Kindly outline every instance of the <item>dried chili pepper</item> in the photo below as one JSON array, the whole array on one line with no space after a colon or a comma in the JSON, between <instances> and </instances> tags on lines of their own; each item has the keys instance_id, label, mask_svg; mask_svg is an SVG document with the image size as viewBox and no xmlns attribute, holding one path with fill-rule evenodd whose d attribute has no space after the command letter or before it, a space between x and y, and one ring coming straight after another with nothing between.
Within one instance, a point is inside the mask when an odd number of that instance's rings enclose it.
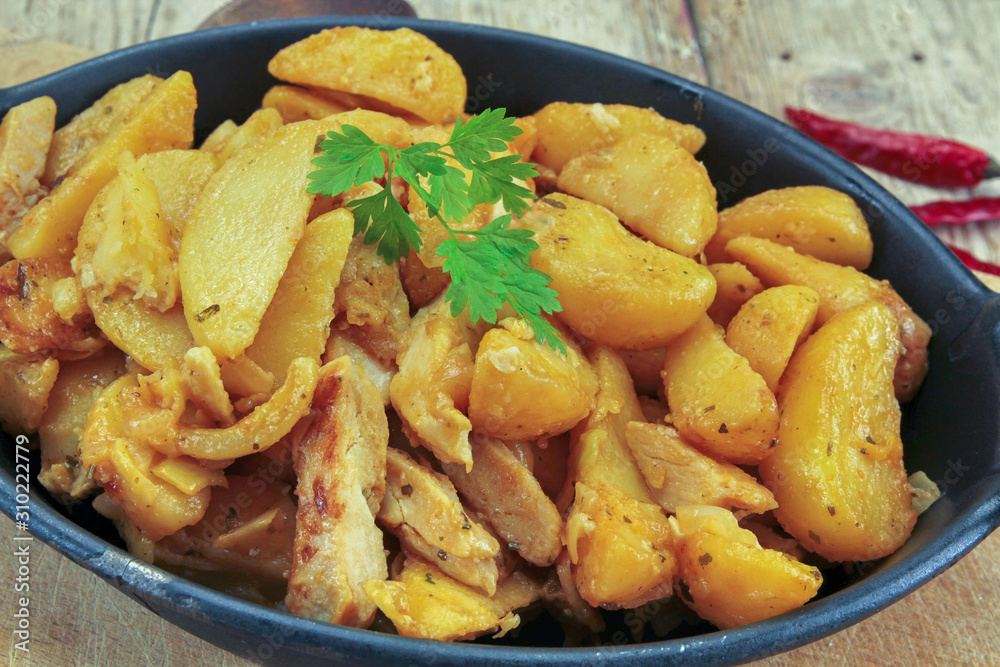
<instances>
[{"instance_id":1,"label":"dried chili pepper","mask_svg":"<svg viewBox=\"0 0 1000 667\"><path fill-rule=\"evenodd\" d=\"M935 201L909 208L924 222L929 226L944 225L959 225L994 220L1000 220L1000 197L989 197L958 201Z\"/></svg>"},{"instance_id":2,"label":"dried chili pepper","mask_svg":"<svg viewBox=\"0 0 1000 667\"><path fill-rule=\"evenodd\" d=\"M984 260L979 259L969 252L946 243L946 246L962 261L964 265L971 269L996 276L1000 276L1000 266Z\"/></svg>"},{"instance_id":3,"label":"dried chili pepper","mask_svg":"<svg viewBox=\"0 0 1000 667\"><path fill-rule=\"evenodd\" d=\"M973 187L986 178L1000 176L1000 166L985 152L962 143L938 137L873 128L824 117L806 110L785 107L785 114L790 123L797 129L848 159L891 175L928 186L946 188Z\"/></svg>"}]
</instances>

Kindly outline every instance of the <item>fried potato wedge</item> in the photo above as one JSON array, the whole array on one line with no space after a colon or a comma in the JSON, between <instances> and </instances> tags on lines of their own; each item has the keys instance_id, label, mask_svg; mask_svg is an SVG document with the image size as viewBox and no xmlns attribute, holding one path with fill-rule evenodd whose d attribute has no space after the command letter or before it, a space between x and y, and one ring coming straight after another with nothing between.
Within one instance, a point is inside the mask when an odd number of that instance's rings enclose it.
<instances>
[{"instance_id":1,"label":"fried potato wedge","mask_svg":"<svg viewBox=\"0 0 1000 667\"><path fill-rule=\"evenodd\" d=\"M786 372L780 391L781 419L780 442L759 468L762 476L780 504L775 513L784 528L808 549L830 560L872 560L892 553L907 539L916 519L902 458L903 446L900 437L901 410L892 390L893 371L900 348L898 326L889 308L870 301L836 314L797 350Z\"/></svg>"},{"instance_id":2,"label":"fried potato wedge","mask_svg":"<svg viewBox=\"0 0 1000 667\"><path fill-rule=\"evenodd\" d=\"M539 248L532 253L531 266L552 276L551 286L559 293L563 309L556 317L587 338L619 348L646 349L661 347L693 324L707 309L715 296L715 282L707 269L692 260L638 238L628 232L611 212L601 206L564 194L552 194L537 200L530 211L513 225L534 232Z\"/></svg>"},{"instance_id":3,"label":"fried potato wedge","mask_svg":"<svg viewBox=\"0 0 1000 667\"><path fill-rule=\"evenodd\" d=\"M725 249L727 243L734 238L745 235L767 239L790 246L800 253L839 265L851 266L859 270L866 269L872 259L873 244L866 220L854 200L846 194L823 186L800 186L764 191L720 212L718 218L718 229L705 251L710 262L730 261Z\"/></svg>"},{"instance_id":4,"label":"fried potato wedge","mask_svg":"<svg viewBox=\"0 0 1000 667\"><path fill-rule=\"evenodd\" d=\"M168 233L172 250L172 259L176 262L184 228L194 208L195 203L211 176L221 166L218 158L210 153L199 150L166 150L141 156L137 161L144 174L152 181L158 196L161 211Z\"/></svg>"},{"instance_id":5,"label":"fried potato wedge","mask_svg":"<svg viewBox=\"0 0 1000 667\"><path fill-rule=\"evenodd\" d=\"M246 351L246 355L274 377L276 382L283 382L291 361L299 357L309 357L319 361L329 337L335 294L353 236L354 218L347 209L337 209L315 219L309 224L291 257L270 304L262 319L256 337Z\"/></svg>"},{"instance_id":6,"label":"fried potato wedge","mask_svg":"<svg viewBox=\"0 0 1000 667\"><path fill-rule=\"evenodd\" d=\"M85 214L97 194L117 173L117 157L125 150L136 156L165 149L189 148L193 140L193 120L196 103L196 94L191 74L179 71L153 88L103 139L66 178L61 184L27 213L18 228L8 239L8 248L15 257L71 257L76 246L77 236Z\"/></svg>"},{"instance_id":7,"label":"fried potato wedge","mask_svg":"<svg viewBox=\"0 0 1000 667\"><path fill-rule=\"evenodd\" d=\"M493 596L488 596L455 580L436 567L416 558L407 558L398 579L389 581L372 580L365 584L364 590L392 622L400 635L447 641L468 639L497 630L503 634L519 625L520 619L513 611L527 606L543 596L543 584L519 570L504 579Z\"/></svg>"},{"instance_id":8,"label":"fried potato wedge","mask_svg":"<svg viewBox=\"0 0 1000 667\"><path fill-rule=\"evenodd\" d=\"M48 397L47 407L38 424L42 464L38 477L40 483L57 498L80 499L89 494L96 486L96 482L88 475L79 458L79 443L90 410L102 390L125 373L125 356L117 350L107 348L96 355L80 360L63 362Z\"/></svg>"},{"instance_id":9,"label":"fried potato wedge","mask_svg":"<svg viewBox=\"0 0 1000 667\"><path fill-rule=\"evenodd\" d=\"M775 398L762 377L751 368L747 360L732 350L725 342L722 330L705 315L696 325L692 327L667 348L663 373L667 398L677 430L694 445L706 452L734 463L754 465L766 457L777 436L779 422Z\"/></svg>"},{"instance_id":10,"label":"fried potato wedge","mask_svg":"<svg viewBox=\"0 0 1000 667\"><path fill-rule=\"evenodd\" d=\"M531 327L523 319L505 318L484 335L478 346L469 396L468 415L474 429L505 440L534 439L553 436L567 431L589 414L597 391L597 382L593 372L579 347L565 335L559 336L568 349L565 355L537 341Z\"/></svg>"},{"instance_id":11,"label":"fried potato wedge","mask_svg":"<svg viewBox=\"0 0 1000 667\"><path fill-rule=\"evenodd\" d=\"M558 171L575 156L607 147L627 137L641 133L653 134L666 137L692 154L696 153L705 144L705 134L699 128L665 118L652 109L619 104L593 104L554 102L544 107L533 115L538 137L536 147L532 156L534 161Z\"/></svg>"},{"instance_id":12,"label":"fried potato wedge","mask_svg":"<svg viewBox=\"0 0 1000 667\"><path fill-rule=\"evenodd\" d=\"M78 114L62 127L55 131L48 154L42 182L51 186L59 179L65 176L123 122L136 107L163 79L150 73L127 81L112 88L89 107Z\"/></svg>"},{"instance_id":13,"label":"fried potato wedge","mask_svg":"<svg viewBox=\"0 0 1000 667\"><path fill-rule=\"evenodd\" d=\"M716 193L706 169L686 150L664 136L643 133L626 137L608 147L578 155L565 164L558 177L560 190L608 208L626 225L638 234L658 245L690 258L699 254L716 231Z\"/></svg>"},{"instance_id":14,"label":"fried potato wedge","mask_svg":"<svg viewBox=\"0 0 1000 667\"><path fill-rule=\"evenodd\" d=\"M239 127L233 120L227 119L221 123L208 135L199 148L199 150L213 155L218 156L228 141L233 135Z\"/></svg>"},{"instance_id":15,"label":"fried potato wedge","mask_svg":"<svg viewBox=\"0 0 1000 667\"><path fill-rule=\"evenodd\" d=\"M363 588L369 581L387 579L388 573L381 532L374 523L385 491L386 451L389 435L385 413L375 387L347 356L326 364L321 371L314 402L314 417L294 451L298 503L294 553L285 602L290 611L298 615L343 625L366 627L375 615L376 607Z\"/></svg>"},{"instance_id":16,"label":"fried potato wedge","mask_svg":"<svg viewBox=\"0 0 1000 667\"><path fill-rule=\"evenodd\" d=\"M896 367L894 381L896 395L902 403L911 400L916 394L927 372L927 348L932 332L927 323L916 314L887 281L876 280L851 267L841 266L796 253L793 249L767 240L741 236L727 244L727 252L750 268L767 287L790 284L813 288L819 296L816 324L821 326L837 313L868 301L880 302L889 307L898 321L900 338L905 350Z\"/></svg>"},{"instance_id":17,"label":"fried potato wedge","mask_svg":"<svg viewBox=\"0 0 1000 667\"><path fill-rule=\"evenodd\" d=\"M35 433L39 428L58 374L60 365L55 359L32 359L24 357L13 357L0 362L0 424L6 432L17 434Z\"/></svg>"},{"instance_id":18,"label":"fried potato wedge","mask_svg":"<svg viewBox=\"0 0 1000 667\"><path fill-rule=\"evenodd\" d=\"M616 485L599 485L595 489L579 481L575 486L575 498L567 519L566 532L566 545L573 567L574 582L579 593L590 605L626 608L644 603L648 592L667 586L667 593L656 597L669 597L669 587L677 568L668 521L658 506L630 498Z\"/></svg>"},{"instance_id":19,"label":"fried potato wedge","mask_svg":"<svg viewBox=\"0 0 1000 667\"><path fill-rule=\"evenodd\" d=\"M269 62L268 71L276 78L300 85L322 88L365 96L410 112L433 123L451 122L462 113L467 96L466 79L454 58L425 36L405 27L391 32L357 27L337 27L320 32L283 49Z\"/></svg>"},{"instance_id":20,"label":"fried potato wedge","mask_svg":"<svg viewBox=\"0 0 1000 667\"><path fill-rule=\"evenodd\" d=\"M245 122L241 125L231 134L223 147L218 153L219 160L224 162L248 145L284 124L281 114L272 108L263 108L252 113Z\"/></svg>"},{"instance_id":21,"label":"fried potato wedge","mask_svg":"<svg viewBox=\"0 0 1000 667\"><path fill-rule=\"evenodd\" d=\"M8 256L4 248L7 237L16 228L25 214L45 192L40 188L46 159L52 141L56 112L56 104L52 98L46 96L36 98L11 108L0 123L0 263Z\"/></svg>"},{"instance_id":22,"label":"fried potato wedge","mask_svg":"<svg viewBox=\"0 0 1000 667\"><path fill-rule=\"evenodd\" d=\"M683 584L680 597L699 615L722 629L732 628L766 619L799 607L816 595L822 582L822 575L817 568L803 564L783 552L762 548L753 533L740 527L732 513L716 507L685 506L678 508L675 523L681 534L678 540L679 575Z\"/></svg>"},{"instance_id":23,"label":"fried potato wedge","mask_svg":"<svg viewBox=\"0 0 1000 667\"><path fill-rule=\"evenodd\" d=\"M273 108L279 113L286 124L305 120L319 120L331 115L349 111L354 108L329 95L318 90L286 85L275 85L266 92L260 105L264 108Z\"/></svg>"},{"instance_id":24,"label":"fried potato wedge","mask_svg":"<svg viewBox=\"0 0 1000 667\"><path fill-rule=\"evenodd\" d=\"M715 298L706 312L713 321L723 327L727 327L729 323L743 304L756 294L763 291L764 287L760 280L745 266L737 262L711 264L707 267L712 274L716 281L717 287Z\"/></svg>"},{"instance_id":25,"label":"fried potato wedge","mask_svg":"<svg viewBox=\"0 0 1000 667\"><path fill-rule=\"evenodd\" d=\"M447 477L417 463L404 452L391 447L388 451L386 469L386 492L377 517L378 522L393 532L407 551L415 553L434 563L444 572L462 583L480 590L491 596L495 594L500 573L496 561L501 548L495 537L478 522L470 518L461 503L453 485Z\"/></svg>"},{"instance_id":26,"label":"fried potato wedge","mask_svg":"<svg viewBox=\"0 0 1000 667\"><path fill-rule=\"evenodd\" d=\"M24 260L11 260L0 267L0 340L7 349L16 354L48 356L63 359L82 358L100 350L105 344L90 312L85 309L75 314L68 321L59 316L55 306L57 284L73 275L69 261L56 258L32 258Z\"/></svg>"},{"instance_id":27,"label":"fried potato wedge","mask_svg":"<svg viewBox=\"0 0 1000 667\"><path fill-rule=\"evenodd\" d=\"M736 352L747 359L752 369L762 376L772 392L777 392L780 379L794 351L812 332L817 313L819 297L811 288L794 285L787 285L767 289L748 300L729 324L726 333L726 343Z\"/></svg>"},{"instance_id":28,"label":"fried potato wedge","mask_svg":"<svg viewBox=\"0 0 1000 667\"><path fill-rule=\"evenodd\" d=\"M563 521L557 508L545 494L537 480L528 469L502 441L477 435L472 445L472 466L470 472L460 463L442 463L443 469L471 508L483 516L509 547L527 561L540 566L552 565L562 548Z\"/></svg>"},{"instance_id":29,"label":"fried potato wedge","mask_svg":"<svg viewBox=\"0 0 1000 667\"><path fill-rule=\"evenodd\" d=\"M668 513L674 513L680 505L710 505L732 510L740 509L760 514L778 506L772 493L740 468L724 460L714 458L702 453L686 442L675 428L666 424L645 423L633 421L628 423L626 430L627 443L645 478L652 498Z\"/></svg>"}]
</instances>

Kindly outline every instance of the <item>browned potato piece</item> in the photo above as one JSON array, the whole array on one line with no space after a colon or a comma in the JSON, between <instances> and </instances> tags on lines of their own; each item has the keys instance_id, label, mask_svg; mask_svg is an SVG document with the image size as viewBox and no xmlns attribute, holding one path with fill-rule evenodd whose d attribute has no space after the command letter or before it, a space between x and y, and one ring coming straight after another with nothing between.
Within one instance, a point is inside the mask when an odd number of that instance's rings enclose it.
<instances>
[{"instance_id":1,"label":"browned potato piece","mask_svg":"<svg viewBox=\"0 0 1000 667\"><path fill-rule=\"evenodd\" d=\"M639 468L626 442L626 425L631 421L643 421L643 414L625 363L617 352L603 345L593 345L587 349L587 356L599 383L596 405L586 420L578 425L572 433L568 463L568 481L572 483L581 482L592 488L610 485L620 488L628 497L646 503L653 503Z\"/></svg>"},{"instance_id":2,"label":"browned potato piece","mask_svg":"<svg viewBox=\"0 0 1000 667\"><path fill-rule=\"evenodd\" d=\"M412 306L419 309L433 302L447 287L450 283L450 277L439 267L427 267L419 255L411 251L410 255L400 263L400 269L401 279L409 301Z\"/></svg>"},{"instance_id":3,"label":"browned potato piece","mask_svg":"<svg viewBox=\"0 0 1000 667\"><path fill-rule=\"evenodd\" d=\"M688 152L666 137L652 134L637 134L622 139L608 147L578 155L565 164L557 180L561 190L608 208L628 227L658 245L688 257L697 256L716 231L716 205L715 190L704 166Z\"/></svg>"},{"instance_id":4,"label":"browned potato piece","mask_svg":"<svg viewBox=\"0 0 1000 667\"><path fill-rule=\"evenodd\" d=\"M748 360L751 368L762 376L772 393L777 392L780 379L794 351L812 332L818 306L819 297L811 288L792 285L786 285L767 289L748 300L729 324L726 334L726 343L736 352Z\"/></svg>"},{"instance_id":5,"label":"browned potato piece","mask_svg":"<svg viewBox=\"0 0 1000 667\"><path fill-rule=\"evenodd\" d=\"M645 477L651 496L666 512L673 513L681 505L711 505L728 509L741 509L760 514L777 507L773 494L748 474L733 464L703 454L686 442L673 426L665 424L633 422L628 423L626 430L627 443Z\"/></svg>"},{"instance_id":6,"label":"browned potato piece","mask_svg":"<svg viewBox=\"0 0 1000 667\"><path fill-rule=\"evenodd\" d=\"M48 405L50 394L56 381L60 365L55 359L32 359L21 357L13 357L0 362L0 424L6 432L13 434L29 434L37 431Z\"/></svg>"},{"instance_id":7,"label":"browned potato piece","mask_svg":"<svg viewBox=\"0 0 1000 667\"><path fill-rule=\"evenodd\" d=\"M656 349L638 351L626 350L619 351L627 367L633 382L635 390L638 394L652 396L657 394L662 387L662 379L661 374L665 353L665 348L654 348Z\"/></svg>"},{"instance_id":8,"label":"browned potato piece","mask_svg":"<svg viewBox=\"0 0 1000 667\"><path fill-rule=\"evenodd\" d=\"M451 122L463 112L467 93L465 78L456 60L425 36L406 28L393 31L383 31L357 27L336 27L312 35L281 50L269 63L268 71L279 79L301 85L323 88L367 96L413 113L433 123Z\"/></svg>"},{"instance_id":9,"label":"browned potato piece","mask_svg":"<svg viewBox=\"0 0 1000 667\"><path fill-rule=\"evenodd\" d=\"M534 160L559 172L570 159L577 155L606 147L626 137L640 133L656 134L667 138L694 155L705 143L705 134L696 127L665 118L652 109L619 104L592 104L555 102L544 107L534 114L538 138L537 146L532 156Z\"/></svg>"},{"instance_id":10,"label":"browned potato piece","mask_svg":"<svg viewBox=\"0 0 1000 667\"><path fill-rule=\"evenodd\" d=\"M54 286L60 281L73 275L69 260L53 258L33 258L24 260L11 260L0 267L0 340L6 348L17 354L30 355L36 354L65 359L85 357L104 346L105 342L101 337L90 312L84 311L76 314L68 321L61 318L54 307Z\"/></svg>"},{"instance_id":11,"label":"browned potato piece","mask_svg":"<svg viewBox=\"0 0 1000 667\"><path fill-rule=\"evenodd\" d=\"M757 293L763 291L764 287L758 278L746 267L738 262L709 264L708 268L716 280L717 289L714 301L708 309L707 313L713 321L721 326L726 327L744 303Z\"/></svg>"},{"instance_id":12,"label":"browned potato piece","mask_svg":"<svg viewBox=\"0 0 1000 667\"><path fill-rule=\"evenodd\" d=\"M363 589L367 581L387 579L388 575L381 530L374 524L385 490L386 450L388 439L388 426L380 397L371 381L345 356L331 362L323 367L315 396L314 417L294 451L298 502L294 551L285 601L290 611L298 615L343 625L367 628L377 609Z\"/></svg>"},{"instance_id":13,"label":"browned potato piece","mask_svg":"<svg viewBox=\"0 0 1000 667\"><path fill-rule=\"evenodd\" d=\"M573 567L574 582L580 595L593 606L605 605L614 608L638 606L650 592L668 586L667 591L655 597L670 597L669 586L677 570L669 524L658 506L629 498L619 487L612 485L600 485L593 488L579 481L575 486L575 499L567 520L566 545Z\"/></svg>"},{"instance_id":14,"label":"browned potato piece","mask_svg":"<svg viewBox=\"0 0 1000 667\"><path fill-rule=\"evenodd\" d=\"M763 239L740 237L727 244L727 252L745 264L769 287L788 284L810 287L820 295L816 323L820 327L836 313L868 301L876 301L887 305L894 314L899 324L899 333L905 351L897 363L894 379L895 392L900 401L905 402L913 398L927 372L927 347L932 333L930 327L912 310L887 281L879 281L864 274L851 267L844 267L796 253L793 249Z\"/></svg>"},{"instance_id":15,"label":"browned potato piece","mask_svg":"<svg viewBox=\"0 0 1000 667\"><path fill-rule=\"evenodd\" d=\"M47 408L38 425L42 464L38 478L45 488L58 497L78 499L87 495L97 484L79 462L79 443L90 409L103 389L125 372L125 357L120 351L109 348L99 354L83 360L64 362L48 397Z\"/></svg>"},{"instance_id":16,"label":"browned potato piece","mask_svg":"<svg viewBox=\"0 0 1000 667\"><path fill-rule=\"evenodd\" d=\"M502 441L477 435L472 445L472 468L468 473L464 464L442 463L443 469L471 508L483 516L514 551L528 562L544 567L552 564L562 549L563 521L557 508L545 494L537 480Z\"/></svg>"},{"instance_id":17,"label":"browned potato piece","mask_svg":"<svg viewBox=\"0 0 1000 667\"><path fill-rule=\"evenodd\" d=\"M405 550L419 554L459 581L493 596L496 592L499 575L496 558L500 552L500 544L481 524L470 518L460 502L454 487L447 477L417 463L404 452L390 447L387 454L386 493L377 517L378 522L394 533Z\"/></svg>"},{"instance_id":18,"label":"browned potato piece","mask_svg":"<svg viewBox=\"0 0 1000 667\"><path fill-rule=\"evenodd\" d=\"M677 555L682 582L681 597L698 615L723 629L733 628L769 618L802 606L817 593L822 583L822 575L817 568L803 564L783 552L762 548L753 533L740 527L731 512L713 507L687 506L678 509L676 521L682 534Z\"/></svg>"},{"instance_id":19,"label":"browned potato piece","mask_svg":"<svg viewBox=\"0 0 1000 667\"><path fill-rule=\"evenodd\" d=\"M6 113L0 125L0 263L9 259L5 246L7 236L17 225L31 206L46 192L41 189L40 182L53 134L57 106L52 98L46 96L36 98L12 108Z\"/></svg>"},{"instance_id":20,"label":"browned potato piece","mask_svg":"<svg viewBox=\"0 0 1000 667\"><path fill-rule=\"evenodd\" d=\"M270 108L263 108L252 113L245 122L236 129L228 139L218 154L220 161L224 162L248 145L284 124L283 118L277 110Z\"/></svg>"},{"instance_id":21,"label":"browned potato piece","mask_svg":"<svg viewBox=\"0 0 1000 667\"><path fill-rule=\"evenodd\" d=\"M568 349L565 355L536 340L530 325L520 318L506 318L482 337L477 350L469 398L468 415L474 429L502 439L534 439L553 436L568 430L587 416L593 405L598 384L589 364L576 344L564 334L559 336Z\"/></svg>"},{"instance_id":22,"label":"browned potato piece","mask_svg":"<svg viewBox=\"0 0 1000 667\"><path fill-rule=\"evenodd\" d=\"M455 580L436 567L417 558L407 558L398 579L387 581L371 580L364 585L364 590L392 622L400 635L445 641L469 639L499 629L499 636L518 626L521 618L513 611L528 606L543 595L543 587L541 582L519 571L504 579L493 596L488 597L480 592Z\"/></svg>"},{"instance_id":23,"label":"browned potato piece","mask_svg":"<svg viewBox=\"0 0 1000 667\"><path fill-rule=\"evenodd\" d=\"M350 111L352 107L344 104L335 98L320 91L303 88L297 86L277 85L267 91L262 101L262 107L278 110L285 124L305 120L318 120L334 114Z\"/></svg>"},{"instance_id":24,"label":"browned potato piece","mask_svg":"<svg viewBox=\"0 0 1000 667\"><path fill-rule=\"evenodd\" d=\"M115 346L125 352L144 368L150 371L162 370L171 365L178 367L186 351L195 345L185 318L182 305L178 304L166 312L161 312L142 301L135 301L133 292L123 287L109 297L102 297L98 288L85 290L86 300L97 326Z\"/></svg>"},{"instance_id":25,"label":"browned potato piece","mask_svg":"<svg viewBox=\"0 0 1000 667\"><path fill-rule=\"evenodd\" d=\"M246 355L274 377L276 382L283 382L291 361L299 357L311 357L318 362L325 349L333 313L334 296L353 236L354 217L347 209L337 209L316 219L309 224L291 257L273 298L261 321L260 327L252 344L246 349Z\"/></svg>"},{"instance_id":26,"label":"browned potato piece","mask_svg":"<svg viewBox=\"0 0 1000 667\"><path fill-rule=\"evenodd\" d=\"M745 235L767 239L791 246L798 252L839 265L852 266L860 271L868 267L872 257L873 244L866 220L855 202L850 196L823 186L801 186L765 191L718 213L718 229L705 251L710 262L730 261L725 249L728 242L734 238Z\"/></svg>"},{"instance_id":27,"label":"browned potato piece","mask_svg":"<svg viewBox=\"0 0 1000 667\"><path fill-rule=\"evenodd\" d=\"M707 269L692 260L642 240L629 233L606 208L568 195L552 194L537 200L531 210L514 225L532 230L539 247L531 256L532 266L552 277L551 286L559 293L563 311L556 316L587 338L615 347L629 349L649 349L661 347L688 328L706 311L715 294L715 282Z\"/></svg>"},{"instance_id":28,"label":"browned potato piece","mask_svg":"<svg viewBox=\"0 0 1000 667\"><path fill-rule=\"evenodd\" d=\"M51 185L60 178L67 175L73 167L83 159L120 125L138 104L163 80L159 77L148 74L117 85L54 133L48 155L42 182L47 185Z\"/></svg>"},{"instance_id":29,"label":"browned potato piece","mask_svg":"<svg viewBox=\"0 0 1000 667\"><path fill-rule=\"evenodd\" d=\"M760 462L774 445L778 429L777 405L774 396L761 376L752 370L748 362L726 345L722 330L705 316L668 347L663 372L668 403L673 414L674 425L691 443L711 454L737 464L753 465Z\"/></svg>"},{"instance_id":30,"label":"browned potato piece","mask_svg":"<svg viewBox=\"0 0 1000 667\"><path fill-rule=\"evenodd\" d=\"M211 176L218 168L220 164L216 156L201 150L166 150L141 156L137 161L140 168L153 183L158 197L164 222L168 232L173 253L172 258L176 261L184 228L194 208L195 203Z\"/></svg>"},{"instance_id":31,"label":"browned potato piece","mask_svg":"<svg viewBox=\"0 0 1000 667\"><path fill-rule=\"evenodd\" d=\"M70 258L76 246L77 234L86 212L96 195L117 173L117 157L126 150L135 155L175 148L189 148L193 139L193 118L196 105L196 94L191 74L180 70L168 79L156 85L84 159L51 194L43 199L26 214L21 224L8 240L8 248L16 258L48 256Z\"/></svg>"},{"instance_id":32,"label":"browned potato piece","mask_svg":"<svg viewBox=\"0 0 1000 667\"><path fill-rule=\"evenodd\" d=\"M900 348L897 324L889 308L870 301L836 314L798 349L787 368L780 392L781 416L780 442L759 470L780 505L774 512L784 528L805 547L830 560L870 560L886 556L903 544L916 521L903 462L900 435L901 411L892 391L892 378Z\"/></svg>"}]
</instances>

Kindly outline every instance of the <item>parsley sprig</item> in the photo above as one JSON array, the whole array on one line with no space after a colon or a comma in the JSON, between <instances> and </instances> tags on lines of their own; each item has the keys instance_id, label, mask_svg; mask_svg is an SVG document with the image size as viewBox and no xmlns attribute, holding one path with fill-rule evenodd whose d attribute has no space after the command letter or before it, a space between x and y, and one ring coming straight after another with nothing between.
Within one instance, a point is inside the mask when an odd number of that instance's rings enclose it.
<instances>
[{"instance_id":1,"label":"parsley sprig","mask_svg":"<svg viewBox=\"0 0 1000 667\"><path fill-rule=\"evenodd\" d=\"M494 325L504 302L530 324L538 341L564 353L566 349L552 325L541 314L561 311L556 291L549 286L550 277L530 266L530 253L538 247L530 230L509 228L513 217L524 215L535 195L518 182L537 175L533 164L522 162L517 154L492 157L522 132L501 108L474 115L467 121L457 120L447 143L422 142L403 149L374 141L356 126L344 125L339 132L330 131L320 145L321 154L311 162L319 168L309 174L308 192L328 197L336 196L355 186L384 177L387 186L377 193L348 203L355 217L355 235L364 233L365 244L376 245L378 254L389 264L422 247L421 230L387 187L393 176L400 176L425 203L429 215L441 224L450 236L435 251L444 258L443 270L452 278L445 296L453 317L468 308L473 323L483 320ZM448 223L462 221L477 205L500 203L509 212L476 231L457 230ZM453 158L463 169L448 163Z\"/></svg>"}]
</instances>

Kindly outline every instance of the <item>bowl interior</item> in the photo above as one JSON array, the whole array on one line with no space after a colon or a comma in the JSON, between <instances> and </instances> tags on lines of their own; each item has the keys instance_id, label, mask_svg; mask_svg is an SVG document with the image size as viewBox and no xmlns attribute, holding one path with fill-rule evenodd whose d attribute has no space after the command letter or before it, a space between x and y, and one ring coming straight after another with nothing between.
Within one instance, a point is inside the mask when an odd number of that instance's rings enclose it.
<instances>
[{"instance_id":1,"label":"bowl interior","mask_svg":"<svg viewBox=\"0 0 1000 667\"><path fill-rule=\"evenodd\" d=\"M521 647L437 644L329 626L229 598L134 560L110 544L121 544L108 523L82 505L68 510L53 502L40 486L32 486L33 527L43 539L179 625L223 647L260 659L285 661L344 660L352 664L409 661L459 665L470 660L512 664L569 663L584 660L625 664L724 663L777 653L826 635L881 609L949 566L998 524L1000 416L993 403L1000 390L997 325L1000 299L985 289L904 206L856 168L778 121L720 94L653 68L581 47L531 35L475 26L378 17L288 20L237 26L166 39L112 54L19 87L0 91L0 111L38 95L49 94L58 101L60 125L115 84L146 72L165 76L180 68L192 72L200 96L195 128L200 139L225 118L241 121L258 107L264 92L276 82L266 72L266 63L278 49L330 25L362 24L382 28L411 27L428 35L460 62L469 82L468 112L503 106L515 114L529 114L551 101L622 103L653 107L668 117L701 126L709 140L699 156L717 188L720 208L770 188L809 184L826 185L854 196L869 221L876 248L870 274L888 279L936 332L930 347L931 371L917 398L902 409L907 470L924 470L946 493L918 522L910 541L892 557L827 575L821 599L787 615L733 631L711 633L706 625L681 628L675 640L621 647L620 623L611 626L603 649L557 650L524 647L559 645L558 629L544 623L508 642ZM15 496L12 446L0 447L0 492L4 511L11 514Z\"/></svg>"}]
</instances>

